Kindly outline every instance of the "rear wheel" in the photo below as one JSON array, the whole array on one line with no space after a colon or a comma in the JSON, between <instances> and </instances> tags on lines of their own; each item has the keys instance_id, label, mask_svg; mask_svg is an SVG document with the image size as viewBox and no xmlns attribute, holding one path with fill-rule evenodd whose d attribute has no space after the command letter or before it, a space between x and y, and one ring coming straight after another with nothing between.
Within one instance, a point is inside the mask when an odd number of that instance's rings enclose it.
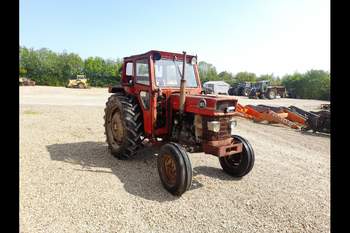
<instances>
[{"instance_id":1,"label":"rear wheel","mask_svg":"<svg viewBox=\"0 0 350 233\"><path fill-rule=\"evenodd\" d=\"M119 93L110 96L106 104L104 120L105 120L105 130L106 140L108 144L109 149L112 155L119 159L129 159L136 155L137 151L142 145L142 139L144 135L141 110L136 101L134 97L124 95L123 93Z\"/></svg>"},{"instance_id":2,"label":"rear wheel","mask_svg":"<svg viewBox=\"0 0 350 233\"><path fill-rule=\"evenodd\" d=\"M157 162L158 171L163 187L172 194L178 196L180 196L186 191L190 188L192 180L192 168L191 163L187 154L183 147L175 143L168 143L161 147L161 151L158 157Z\"/></svg>"},{"instance_id":3,"label":"rear wheel","mask_svg":"<svg viewBox=\"0 0 350 233\"><path fill-rule=\"evenodd\" d=\"M250 88L244 88L243 93L244 96L249 96L250 92Z\"/></svg>"},{"instance_id":4,"label":"rear wheel","mask_svg":"<svg viewBox=\"0 0 350 233\"><path fill-rule=\"evenodd\" d=\"M257 98L257 94L255 89L251 89L248 96L249 98L253 98L256 99Z\"/></svg>"},{"instance_id":5,"label":"rear wheel","mask_svg":"<svg viewBox=\"0 0 350 233\"><path fill-rule=\"evenodd\" d=\"M219 161L221 166L226 173L234 177L242 177L249 173L252 169L254 165L255 157L253 149L249 142L244 138L234 134L233 138L243 144L242 151L241 153L235 154L228 156L223 157L219 157Z\"/></svg>"},{"instance_id":6,"label":"rear wheel","mask_svg":"<svg viewBox=\"0 0 350 233\"><path fill-rule=\"evenodd\" d=\"M85 85L82 83L80 83L79 82L78 87L81 89L85 88Z\"/></svg>"},{"instance_id":7,"label":"rear wheel","mask_svg":"<svg viewBox=\"0 0 350 233\"><path fill-rule=\"evenodd\" d=\"M276 97L276 91L273 89L272 89L268 91L267 96L269 99L275 99Z\"/></svg>"}]
</instances>

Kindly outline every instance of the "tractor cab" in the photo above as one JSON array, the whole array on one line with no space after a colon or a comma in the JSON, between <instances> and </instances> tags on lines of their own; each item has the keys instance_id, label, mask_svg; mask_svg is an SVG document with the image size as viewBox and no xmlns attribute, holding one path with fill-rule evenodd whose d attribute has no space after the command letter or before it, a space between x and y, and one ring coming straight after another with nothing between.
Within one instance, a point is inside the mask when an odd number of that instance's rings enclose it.
<instances>
[{"instance_id":1,"label":"tractor cab","mask_svg":"<svg viewBox=\"0 0 350 233\"><path fill-rule=\"evenodd\" d=\"M258 89L256 90L266 91L269 85L270 85L270 81L268 80L262 80L260 81L259 81L254 84L254 88Z\"/></svg>"},{"instance_id":2,"label":"tractor cab","mask_svg":"<svg viewBox=\"0 0 350 233\"><path fill-rule=\"evenodd\" d=\"M186 101L183 108L187 111L208 113L210 108L215 109L217 101L223 101L224 105L235 107L237 100L233 97L213 95L204 95L199 77L197 62L197 56L166 52L161 51L151 50L149 52L124 58L122 70L121 86L117 87L111 87L110 92L124 91L137 97L142 109L144 121L144 129L146 134L154 137L170 135L170 128L173 123L172 119L173 110L179 111L179 108L181 79L183 70L183 64L185 63L185 77L186 82L185 89Z\"/></svg>"}]
</instances>

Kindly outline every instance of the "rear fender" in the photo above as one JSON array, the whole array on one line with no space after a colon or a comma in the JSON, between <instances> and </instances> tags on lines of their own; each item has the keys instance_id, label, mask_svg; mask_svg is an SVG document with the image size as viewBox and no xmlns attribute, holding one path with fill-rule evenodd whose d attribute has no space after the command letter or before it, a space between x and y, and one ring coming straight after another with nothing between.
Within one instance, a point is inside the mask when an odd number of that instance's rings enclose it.
<instances>
[{"instance_id":1,"label":"rear fender","mask_svg":"<svg viewBox=\"0 0 350 233\"><path fill-rule=\"evenodd\" d=\"M109 86L108 88L108 92L111 93L123 93L125 92L123 87L119 86Z\"/></svg>"}]
</instances>

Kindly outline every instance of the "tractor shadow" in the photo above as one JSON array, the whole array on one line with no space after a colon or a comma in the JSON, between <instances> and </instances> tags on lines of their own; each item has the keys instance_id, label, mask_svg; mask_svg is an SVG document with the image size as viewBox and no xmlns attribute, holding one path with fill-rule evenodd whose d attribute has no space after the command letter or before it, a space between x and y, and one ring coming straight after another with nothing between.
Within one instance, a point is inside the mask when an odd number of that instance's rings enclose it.
<instances>
[{"instance_id":1,"label":"tractor shadow","mask_svg":"<svg viewBox=\"0 0 350 233\"><path fill-rule=\"evenodd\" d=\"M131 160L119 160L113 157L109 152L106 143L100 142L87 141L85 142L58 144L53 144L46 147L52 160L59 161L79 165L75 170L84 172L107 173L111 173L117 177L123 185L124 189L130 194L144 198L144 199L153 200L160 202L176 200L178 197L172 195L163 188L158 175L156 160L157 152L157 148L146 148L142 150ZM104 169L109 169L112 171L107 171Z\"/></svg>"},{"instance_id":2,"label":"tractor shadow","mask_svg":"<svg viewBox=\"0 0 350 233\"><path fill-rule=\"evenodd\" d=\"M140 150L136 156L131 160L119 160L113 157L109 152L105 143L101 142L88 141L86 142L57 144L48 145L47 149L52 160L70 163L78 166L74 171L101 173L111 173L117 177L123 185L124 189L131 194L148 200L152 200L160 202L171 201L178 199L179 197L173 196L164 189L160 181L157 168L157 156L159 152L159 147L151 147ZM189 191L203 187L203 184L196 180L196 176L201 174L210 177L223 180L236 180L224 173L222 169L204 166L200 166L193 169L193 177L192 184ZM110 169L111 171L101 170L103 169Z\"/></svg>"},{"instance_id":3,"label":"tractor shadow","mask_svg":"<svg viewBox=\"0 0 350 233\"><path fill-rule=\"evenodd\" d=\"M198 166L193 169L193 177L195 177L199 175L202 175L216 179L223 180L238 181L242 179L242 177L232 177L224 172L221 168L210 167L206 166Z\"/></svg>"}]
</instances>

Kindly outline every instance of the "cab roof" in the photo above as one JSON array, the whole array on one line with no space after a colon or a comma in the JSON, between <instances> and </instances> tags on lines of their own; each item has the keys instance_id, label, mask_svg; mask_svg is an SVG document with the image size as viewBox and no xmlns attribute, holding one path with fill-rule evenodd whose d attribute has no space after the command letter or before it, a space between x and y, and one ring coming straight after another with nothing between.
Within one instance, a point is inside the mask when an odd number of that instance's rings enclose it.
<instances>
[{"instance_id":1,"label":"cab roof","mask_svg":"<svg viewBox=\"0 0 350 233\"><path fill-rule=\"evenodd\" d=\"M183 58L183 54L181 53L168 52L164 51L156 50L151 50L145 53L134 55L126 57L124 57L124 60L132 60L134 59L148 57L155 53L160 53L162 57L169 59L171 59L175 56L180 60L184 59ZM191 59L197 56L186 54L186 58Z\"/></svg>"}]
</instances>

